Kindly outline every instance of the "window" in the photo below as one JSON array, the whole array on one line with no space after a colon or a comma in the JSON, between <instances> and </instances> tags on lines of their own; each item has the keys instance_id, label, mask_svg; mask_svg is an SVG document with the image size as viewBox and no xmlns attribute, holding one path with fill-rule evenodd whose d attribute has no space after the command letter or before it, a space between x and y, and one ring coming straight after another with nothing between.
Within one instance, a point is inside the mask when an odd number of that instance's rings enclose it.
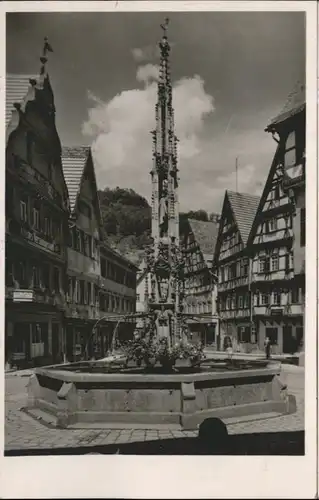
<instances>
[{"instance_id":1,"label":"window","mask_svg":"<svg viewBox=\"0 0 319 500\"><path fill-rule=\"evenodd\" d=\"M300 245L301 247L305 246L306 236L306 231L305 212L305 208L301 208L300 213Z\"/></svg>"},{"instance_id":2,"label":"window","mask_svg":"<svg viewBox=\"0 0 319 500\"><path fill-rule=\"evenodd\" d=\"M278 306L282 305L281 304L281 293L277 291L274 291L273 294L273 305Z\"/></svg>"},{"instance_id":3,"label":"window","mask_svg":"<svg viewBox=\"0 0 319 500\"><path fill-rule=\"evenodd\" d=\"M279 200L280 198L280 187L278 183L273 187L272 193L271 191L272 194L271 195L273 200Z\"/></svg>"},{"instance_id":4,"label":"window","mask_svg":"<svg viewBox=\"0 0 319 500\"><path fill-rule=\"evenodd\" d=\"M278 328L266 328L265 331L265 336L269 338L271 346L272 345L276 345L278 342Z\"/></svg>"},{"instance_id":5,"label":"window","mask_svg":"<svg viewBox=\"0 0 319 500\"><path fill-rule=\"evenodd\" d=\"M32 220L32 224L34 229L39 230L40 224L40 213L38 209L37 208L33 208L32 216L33 214Z\"/></svg>"},{"instance_id":6,"label":"window","mask_svg":"<svg viewBox=\"0 0 319 500\"><path fill-rule=\"evenodd\" d=\"M140 301L140 294L136 294L136 300L139 301Z\"/></svg>"},{"instance_id":7,"label":"window","mask_svg":"<svg viewBox=\"0 0 319 500\"><path fill-rule=\"evenodd\" d=\"M236 309L236 296L234 293L231 298L231 309Z\"/></svg>"},{"instance_id":8,"label":"window","mask_svg":"<svg viewBox=\"0 0 319 500\"><path fill-rule=\"evenodd\" d=\"M243 297L241 294L238 298L238 308L241 309L243 308Z\"/></svg>"},{"instance_id":9,"label":"window","mask_svg":"<svg viewBox=\"0 0 319 500\"><path fill-rule=\"evenodd\" d=\"M92 304L92 285L89 281L87 284L87 300L88 304Z\"/></svg>"},{"instance_id":10,"label":"window","mask_svg":"<svg viewBox=\"0 0 319 500\"><path fill-rule=\"evenodd\" d=\"M53 272L53 289L56 291L54 292L59 292L60 288L60 269L56 267L54 267Z\"/></svg>"},{"instance_id":11,"label":"window","mask_svg":"<svg viewBox=\"0 0 319 500\"><path fill-rule=\"evenodd\" d=\"M75 284L76 288L76 303L81 303L81 294L80 285L80 281L76 280Z\"/></svg>"},{"instance_id":12,"label":"window","mask_svg":"<svg viewBox=\"0 0 319 500\"><path fill-rule=\"evenodd\" d=\"M278 226L278 222L276 218L273 218L268 221L269 223L269 232L271 232L276 231Z\"/></svg>"},{"instance_id":13,"label":"window","mask_svg":"<svg viewBox=\"0 0 319 500\"><path fill-rule=\"evenodd\" d=\"M285 167L295 165L296 163L296 142L295 131L291 131L293 132L290 132L286 140L285 150L284 161L284 165Z\"/></svg>"},{"instance_id":14,"label":"window","mask_svg":"<svg viewBox=\"0 0 319 500\"><path fill-rule=\"evenodd\" d=\"M22 200L20 200L20 217L22 221L27 222L27 205L26 201Z\"/></svg>"},{"instance_id":15,"label":"window","mask_svg":"<svg viewBox=\"0 0 319 500\"><path fill-rule=\"evenodd\" d=\"M85 302L85 282L82 280L80 280L79 283L79 300L80 304L84 304Z\"/></svg>"},{"instance_id":16,"label":"window","mask_svg":"<svg viewBox=\"0 0 319 500\"><path fill-rule=\"evenodd\" d=\"M261 304L264 305L268 306L269 304L269 294L267 293L261 293Z\"/></svg>"},{"instance_id":17,"label":"window","mask_svg":"<svg viewBox=\"0 0 319 500\"><path fill-rule=\"evenodd\" d=\"M42 283L45 288L48 289L50 288L50 268L48 264L43 264L42 271Z\"/></svg>"},{"instance_id":18,"label":"window","mask_svg":"<svg viewBox=\"0 0 319 500\"><path fill-rule=\"evenodd\" d=\"M73 299L73 280L70 276L68 279L68 295L71 302Z\"/></svg>"},{"instance_id":19,"label":"window","mask_svg":"<svg viewBox=\"0 0 319 500\"><path fill-rule=\"evenodd\" d=\"M285 255L285 272L289 272L292 268L293 270L293 254L294 253L290 252Z\"/></svg>"},{"instance_id":20,"label":"window","mask_svg":"<svg viewBox=\"0 0 319 500\"><path fill-rule=\"evenodd\" d=\"M87 256L91 256L91 242L88 235L85 233L83 233L83 250L85 255Z\"/></svg>"},{"instance_id":21,"label":"window","mask_svg":"<svg viewBox=\"0 0 319 500\"><path fill-rule=\"evenodd\" d=\"M249 262L247 258L246 258L242 260L241 265L241 276L244 277L248 276L249 264Z\"/></svg>"},{"instance_id":22,"label":"window","mask_svg":"<svg viewBox=\"0 0 319 500\"><path fill-rule=\"evenodd\" d=\"M278 253L276 253L271 256L271 270L274 271L278 271L279 267L279 257Z\"/></svg>"},{"instance_id":23,"label":"window","mask_svg":"<svg viewBox=\"0 0 319 500\"><path fill-rule=\"evenodd\" d=\"M32 279L33 287L39 287L40 285L40 272L38 267L37 266L33 266L32 271Z\"/></svg>"},{"instance_id":24,"label":"window","mask_svg":"<svg viewBox=\"0 0 319 500\"><path fill-rule=\"evenodd\" d=\"M75 246L75 250L79 252L83 251L82 250L81 242L82 244L81 231L77 229L76 228L76 233Z\"/></svg>"},{"instance_id":25,"label":"window","mask_svg":"<svg viewBox=\"0 0 319 500\"><path fill-rule=\"evenodd\" d=\"M259 273L266 273L270 271L270 260L268 256L261 256L259 260Z\"/></svg>"},{"instance_id":26,"label":"window","mask_svg":"<svg viewBox=\"0 0 319 500\"><path fill-rule=\"evenodd\" d=\"M250 300L249 293L246 293L244 296L244 308L249 308L249 304Z\"/></svg>"},{"instance_id":27,"label":"window","mask_svg":"<svg viewBox=\"0 0 319 500\"><path fill-rule=\"evenodd\" d=\"M52 235L52 222L51 218L47 217L45 217L44 220L44 231L45 235L50 236Z\"/></svg>"},{"instance_id":28,"label":"window","mask_svg":"<svg viewBox=\"0 0 319 500\"><path fill-rule=\"evenodd\" d=\"M220 279L222 283L225 281L225 269L223 266L220 270Z\"/></svg>"},{"instance_id":29,"label":"window","mask_svg":"<svg viewBox=\"0 0 319 500\"><path fill-rule=\"evenodd\" d=\"M231 297L229 296L227 296L226 303L226 310L230 310L231 308Z\"/></svg>"},{"instance_id":30,"label":"window","mask_svg":"<svg viewBox=\"0 0 319 500\"><path fill-rule=\"evenodd\" d=\"M300 300L300 290L299 288L295 288L291 290L291 303L294 304L298 304Z\"/></svg>"},{"instance_id":31,"label":"window","mask_svg":"<svg viewBox=\"0 0 319 500\"><path fill-rule=\"evenodd\" d=\"M106 277L106 260L103 258L101 258L101 275L102 277Z\"/></svg>"},{"instance_id":32,"label":"window","mask_svg":"<svg viewBox=\"0 0 319 500\"><path fill-rule=\"evenodd\" d=\"M229 267L229 279L232 279L236 278L237 270L237 263L235 262L236 263L232 263Z\"/></svg>"}]
</instances>

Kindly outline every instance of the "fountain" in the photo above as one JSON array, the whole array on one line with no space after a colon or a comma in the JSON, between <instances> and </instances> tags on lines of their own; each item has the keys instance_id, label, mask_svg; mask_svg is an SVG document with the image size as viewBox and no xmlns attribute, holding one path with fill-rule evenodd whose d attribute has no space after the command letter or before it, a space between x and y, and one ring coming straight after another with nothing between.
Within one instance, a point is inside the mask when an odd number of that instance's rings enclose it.
<instances>
[{"instance_id":1,"label":"fountain","mask_svg":"<svg viewBox=\"0 0 319 500\"><path fill-rule=\"evenodd\" d=\"M201 345L196 345L189 340L186 316L183 312L184 294L184 263L179 244L178 173L177 164L177 138L174 132L174 117L169 62L170 47L167 36L168 20L162 27L163 35L159 44L161 56L156 108L156 129L152 131L153 143L153 163L151 171L152 189L152 244L147 250L147 270L150 277L150 290L146 279L147 310L140 316L144 327L125 348L125 355L116 361L106 360L78 362L41 368L37 368L29 383L28 411L43 418L50 418L60 427L102 426L115 427L196 429L199 424L208 418L214 417L221 418L225 421L256 415L289 413L295 411L295 400L279 380L280 367L265 360L206 359Z\"/></svg>"}]
</instances>

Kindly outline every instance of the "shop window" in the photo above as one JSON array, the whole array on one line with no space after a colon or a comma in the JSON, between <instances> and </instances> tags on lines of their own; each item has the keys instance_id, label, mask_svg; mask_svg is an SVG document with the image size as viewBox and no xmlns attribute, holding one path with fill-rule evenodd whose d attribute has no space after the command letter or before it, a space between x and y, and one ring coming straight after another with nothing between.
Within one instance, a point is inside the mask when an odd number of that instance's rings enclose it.
<instances>
[{"instance_id":1,"label":"shop window","mask_svg":"<svg viewBox=\"0 0 319 500\"><path fill-rule=\"evenodd\" d=\"M272 328L266 328L265 331L266 337L268 337L271 345L277 345L278 343L278 328L270 327Z\"/></svg>"}]
</instances>

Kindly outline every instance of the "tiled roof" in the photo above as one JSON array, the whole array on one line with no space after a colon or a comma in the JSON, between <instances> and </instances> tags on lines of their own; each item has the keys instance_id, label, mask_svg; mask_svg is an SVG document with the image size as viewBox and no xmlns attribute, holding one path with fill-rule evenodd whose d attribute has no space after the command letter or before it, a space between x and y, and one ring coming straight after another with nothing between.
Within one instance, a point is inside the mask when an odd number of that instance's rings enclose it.
<instances>
[{"instance_id":1,"label":"tiled roof","mask_svg":"<svg viewBox=\"0 0 319 500\"><path fill-rule=\"evenodd\" d=\"M83 171L89 156L90 151L90 147L82 146L78 147L62 147L62 161L63 171L69 195L70 206L71 214L75 207L77 197L80 187Z\"/></svg>"},{"instance_id":2,"label":"tiled roof","mask_svg":"<svg viewBox=\"0 0 319 500\"><path fill-rule=\"evenodd\" d=\"M202 221L194 219L188 219L191 229L194 235L196 241L200 248L204 258L212 258L214 254L215 248L216 243L218 235L219 223L215 222L207 221Z\"/></svg>"},{"instance_id":3,"label":"tiled roof","mask_svg":"<svg viewBox=\"0 0 319 500\"><path fill-rule=\"evenodd\" d=\"M9 74L6 74L6 107L5 124L7 129L10 122L12 115L12 111L14 111L14 104L17 103L22 104L26 97L29 91L33 89L29 79L37 80L39 76L35 75Z\"/></svg>"},{"instance_id":4,"label":"tiled roof","mask_svg":"<svg viewBox=\"0 0 319 500\"><path fill-rule=\"evenodd\" d=\"M288 118L302 111L305 107L306 99L305 90L305 86L304 82L297 82L293 91L289 95L287 100L281 112L273 119L272 119L270 124L266 130L270 127L278 124L284 121Z\"/></svg>"},{"instance_id":5,"label":"tiled roof","mask_svg":"<svg viewBox=\"0 0 319 500\"><path fill-rule=\"evenodd\" d=\"M239 193L227 190L227 194L240 234L244 244L246 244L252 225L259 204L260 198L259 196L243 193Z\"/></svg>"}]
</instances>

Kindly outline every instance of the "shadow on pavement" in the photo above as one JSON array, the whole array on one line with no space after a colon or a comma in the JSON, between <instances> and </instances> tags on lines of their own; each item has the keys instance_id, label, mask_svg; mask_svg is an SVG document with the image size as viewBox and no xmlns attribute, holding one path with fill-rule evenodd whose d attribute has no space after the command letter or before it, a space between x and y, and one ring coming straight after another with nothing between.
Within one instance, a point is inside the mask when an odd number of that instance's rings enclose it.
<instances>
[{"instance_id":1,"label":"shadow on pavement","mask_svg":"<svg viewBox=\"0 0 319 500\"><path fill-rule=\"evenodd\" d=\"M158 440L132 443L124 443L106 445L60 448L7 450L5 456L50 455L67 455L100 454L147 455L304 455L304 431L295 431L293 432L260 433L223 436L219 439L215 438L213 443L209 444L209 440L202 440L197 437L193 438L162 439Z\"/></svg>"}]
</instances>

